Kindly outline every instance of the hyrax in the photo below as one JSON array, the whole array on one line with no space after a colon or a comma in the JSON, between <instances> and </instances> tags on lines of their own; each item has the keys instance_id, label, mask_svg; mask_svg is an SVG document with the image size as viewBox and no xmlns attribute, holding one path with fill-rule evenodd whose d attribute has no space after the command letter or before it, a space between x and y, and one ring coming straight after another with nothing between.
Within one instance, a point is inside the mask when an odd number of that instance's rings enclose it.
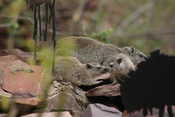
<instances>
[{"instance_id":1,"label":"hyrax","mask_svg":"<svg viewBox=\"0 0 175 117\"><path fill-rule=\"evenodd\" d=\"M65 49L66 48L70 48L70 57L71 56L73 56L77 58L81 63L86 63L84 64L91 63L97 63L101 64L102 63L110 56L114 55L114 53L116 54L121 53L121 49L111 44L105 44L96 40L86 37L77 37L71 36L73 37L68 37L60 39L57 44L57 50L58 48L57 54L63 53L59 52L63 49L61 47L63 44ZM70 43L66 45L65 44L65 43ZM70 46L71 44L72 48L71 49ZM60 51L59 50L60 48Z\"/></svg>"},{"instance_id":2,"label":"hyrax","mask_svg":"<svg viewBox=\"0 0 175 117\"><path fill-rule=\"evenodd\" d=\"M123 47L122 50L123 53L129 56L129 57L134 64L134 65L138 66L137 65L143 61L145 61L147 57L145 54L138 50L132 47Z\"/></svg>"},{"instance_id":3,"label":"hyrax","mask_svg":"<svg viewBox=\"0 0 175 117\"><path fill-rule=\"evenodd\" d=\"M85 64L92 63L96 63L101 66L98 67L100 68L104 68L102 67L109 68L111 72L115 73L116 77L118 73L125 75L130 71L135 69L134 65L128 56L123 54L121 49L111 44L105 44L96 40L86 37L67 37L59 40L57 44L57 53L58 55L61 54L62 49L62 45L64 45L63 49L64 48L68 48L70 49L69 54L71 56L73 56L77 58L81 63ZM68 43L67 45L64 43Z\"/></svg>"},{"instance_id":4,"label":"hyrax","mask_svg":"<svg viewBox=\"0 0 175 117\"><path fill-rule=\"evenodd\" d=\"M110 68L99 64L97 63L89 63L85 65L87 66L86 67L88 71L89 71L93 78L95 78L103 74L109 73L110 72Z\"/></svg>"},{"instance_id":5,"label":"hyrax","mask_svg":"<svg viewBox=\"0 0 175 117\"><path fill-rule=\"evenodd\" d=\"M91 85L99 83L99 81L96 81L93 77L94 75L88 70L92 69L88 67L90 66L85 64L80 63L80 61L74 57L57 57L55 65L54 80L56 81L71 82L73 84L78 85L76 86L83 85Z\"/></svg>"},{"instance_id":6,"label":"hyrax","mask_svg":"<svg viewBox=\"0 0 175 117\"><path fill-rule=\"evenodd\" d=\"M121 76L126 75L130 72L135 70L135 66L131 60L128 56L122 53L119 53L121 54L111 56L102 64L105 66L109 65L110 71L112 73L112 77L116 79L120 78Z\"/></svg>"}]
</instances>

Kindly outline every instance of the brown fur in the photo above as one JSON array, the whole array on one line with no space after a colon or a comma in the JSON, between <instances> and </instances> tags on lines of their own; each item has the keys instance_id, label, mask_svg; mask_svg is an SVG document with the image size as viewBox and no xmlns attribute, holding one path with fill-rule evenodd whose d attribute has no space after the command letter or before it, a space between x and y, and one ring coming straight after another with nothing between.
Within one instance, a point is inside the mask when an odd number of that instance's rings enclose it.
<instances>
[{"instance_id":1,"label":"brown fur","mask_svg":"<svg viewBox=\"0 0 175 117\"><path fill-rule=\"evenodd\" d=\"M80 62L85 64L93 62L94 63L98 63L100 64L104 62L108 57L109 56L111 56L115 54L121 53L121 52L120 48L117 47L111 44L105 44L99 41L95 40L91 38L85 37L75 37L71 36L73 37L67 37L59 40L61 41L58 41L57 48L58 48L58 50L61 43L59 42L65 42L62 40L68 40L72 42L75 46L74 51L71 56L77 57Z\"/></svg>"},{"instance_id":2,"label":"brown fur","mask_svg":"<svg viewBox=\"0 0 175 117\"><path fill-rule=\"evenodd\" d=\"M79 60L74 57L58 57L56 61L55 71L54 76L54 80L59 81L67 82L71 82L72 84L79 85L92 85L97 83L99 82L95 81L96 80L92 78L92 73L87 69L87 65L83 64L80 63Z\"/></svg>"}]
</instances>

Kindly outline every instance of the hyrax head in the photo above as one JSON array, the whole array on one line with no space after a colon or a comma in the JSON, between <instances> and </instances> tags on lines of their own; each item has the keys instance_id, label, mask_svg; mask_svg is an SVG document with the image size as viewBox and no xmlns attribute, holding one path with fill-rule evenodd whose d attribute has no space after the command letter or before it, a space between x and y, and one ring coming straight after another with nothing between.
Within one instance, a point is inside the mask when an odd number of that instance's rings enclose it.
<instances>
[{"instance_id":1,"label":"hyrax head","mask_svg":"<svg viewBox=\"0 0 175 117\"><path fill-rule=\"evenodd\" d=\"M147 58L147 56L145 54L138 50L132 47L126 47L122 48L123 53L124 53L129 56L131 60L134 64L135 65L137 66L138 64L146 60Z\"/></svg>"},{"instance_id":2,"label":"hyrax head","mask_svg":"<svg viewBox=\"0 0 175 117\"><path fill-rule=\"evenodd\" d=\"M87 70L89 71L93 78L94 77L110 72L110 68L99 64L100 63L87 63L86 66Z\"/></svg>"},{"instance_id":3,"label":"hyrax head","mask_svg":"<svg viewBox=\"0 0 175 117\"><path fill-rule=\"evenodd\" d=\"M131 60L127 55L121 53L116 55L110 56L103 62L103 65L108 67L109 69L110 67L110 72L112 72L114 76L114 77L118 77L119 74L119 76L124 75L126 75L131 71L135 70L135 66Z\"/></svg>"}]
</instances>

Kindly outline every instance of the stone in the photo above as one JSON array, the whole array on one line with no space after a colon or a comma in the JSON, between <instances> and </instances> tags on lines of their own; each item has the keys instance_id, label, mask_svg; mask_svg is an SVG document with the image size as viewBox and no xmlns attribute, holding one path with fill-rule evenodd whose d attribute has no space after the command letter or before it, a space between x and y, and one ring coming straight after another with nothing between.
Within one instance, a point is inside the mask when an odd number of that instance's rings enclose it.
<instances>
[{"instance_id":1,"label":"stone","mask_svg":"<svg viewBox=\"0 0 175 117\"><path fill-rule=\"evenodd\" d=\"M27 64L20 60L15 60L17 61L13 61L11 65L10 64L9 69L12 70L10 71L14 73L17 72L21 72L19 71L31 73L34 72L31 67L31 66Z\"/></svg>"},{"instance_id":2,"label":"stone","mask_svg":"<svg viewBox=\"0 0 175 117\"><path fill-rule=\"evenodd\" d=\"M20 117L40 117L38 116L42 115L42 117L72 117L70 113L68 112L46 112L44 113L34 113L22 116Z\"/></svg>"},{"instance_id":3,"label":"stone","mask_svg":"<svg viewBox=\"0 0 175 117\"><path fill-rule=\"evenodd\" d=\"M37 96L41 90L40 83L40 82L42 78L42 68L39 66L29 65L22 61L17 57L14 55L9 55L7 56L1 56L0 59L0 69L4 71L2 78L2 88L5 92L18 96L26 97ZM26 72L26 70L31 70L34 72ZM13 70L18 70L15 72L11 71ZM13 66L17 66L16 68ZM16 69L13 69L14 68Z\"/></svg>"},{"instance_id":4,"label":"stone","mask_svg":"<svg viewBox=\"0 0 175 117\"><path fill-rule=\"evenodd\" d=\"M81 117L122 117L122 112L121 112L117 109L113 107L111 107L101 104L95 103L97 104L90 104L87 108L85 112L83 113Z\"/></svg>"},{"instance_id":5,"label":"stone","mask_svg":"<svg viewBox=\"0 0 175 117\"><path fill-rule=\"evenodd\" d=\"M86 95L89 96L120 96L121 95L120 92L120 85L118 84L110 84L106 85L103 85L95 88L88 91L87 91Z\"/></svg>"},{"instance_id":6,"label":"stone","mask_svg":"<svg viewBox=\"0 0 175 117\"><path fill-rule=\"evenodd\" d=\"M49 95L47 100L48 102L46 109L46 111L58 111L62 110L71 112L72 114L73 112L73 116L78 117L80 116L81 112L85 110L85 108L87 105L88 101L85 95L85 92L84 92L80 89L78 87L74 87L69 83L62 84L58 82L55 81L51 87Z\"/></svg>"}]
</instances>

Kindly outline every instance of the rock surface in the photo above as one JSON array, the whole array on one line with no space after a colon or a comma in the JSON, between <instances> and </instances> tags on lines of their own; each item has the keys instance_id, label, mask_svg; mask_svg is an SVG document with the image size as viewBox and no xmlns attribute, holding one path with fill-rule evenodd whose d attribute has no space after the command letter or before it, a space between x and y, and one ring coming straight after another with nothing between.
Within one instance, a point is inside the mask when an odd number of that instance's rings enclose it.
<instances>
[{"instance_id":1,"label":"rock surface","mask_svg":"<svg viewBox=\"0 0 175 117\"><path fill-rule=\"evenodd\" d=\"M4 56L0 57L0 68L4 73L3 77L1 78L2 80L2 89L8 92L17 96L27 96L29 97L38 95L40 90L40 82L39 82L42 78L42 68L38 66L35 66L29 65L25 63L19 59L14 55L7 55L9 56Z\"/></svg>"},{"instance_id":2,"label":"rock surface","mask_svg":"<svg viewBox=\"0 0 175 117\"><path fill-rule=\"evenodd\" d=\"M42 117L72 117L70 113L68 112L47 112L43 113L42 114L40 113L35 113L22 116L20 117L40 117L38 116L42 115Z\"/></svg>"},{"instance_id":3,"label":"rock surface","mask_svg":"<svg viewBox=\"0 0 175 117\"><path fill-rule=\"evenodd\" d=\"M80 89L77 87L71 87L73 86L69 83L62 84L58 82L55 81L53 85L51 87L50 93L47 100L48 100L48 104L46 108L46 111L57 111L61 110L68 111L72 113L74 117L80 117L80 113L84 110L88 103L88 101L86 97L84 92Z\"/></svg>"},{"instance_id":4,"label":"rock surface","mask_svg":"<svg viewBox=\"0 0 175 117\"><path fill-rule=\"evenodd\" d=\"M110 85L106 85L100 86L90 90L87 92L87 96L120 96L121 95L120 92L120 85L118 84L108 84Z\"/></svg>"}]
</instances>

